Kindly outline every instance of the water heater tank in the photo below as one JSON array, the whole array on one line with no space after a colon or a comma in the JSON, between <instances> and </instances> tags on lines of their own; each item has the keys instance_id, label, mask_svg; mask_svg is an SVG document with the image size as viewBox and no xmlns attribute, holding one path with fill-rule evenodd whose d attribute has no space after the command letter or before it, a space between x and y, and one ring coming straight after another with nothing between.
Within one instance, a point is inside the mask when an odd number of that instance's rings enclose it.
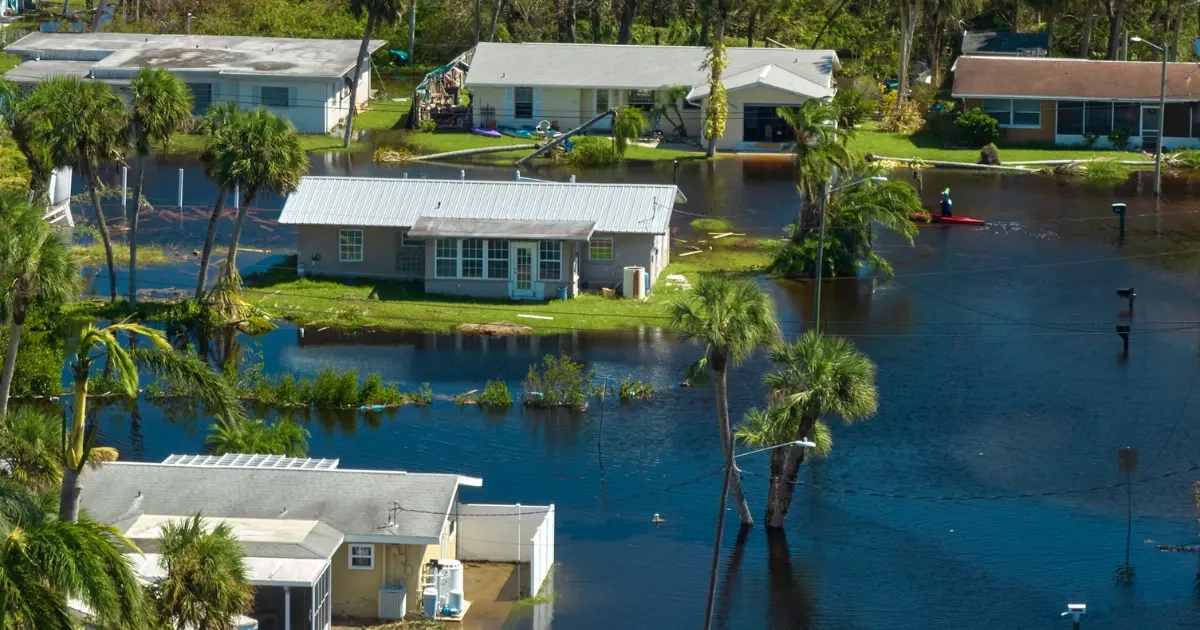
<instances>
[{"instance_id":1,"label":"water heater tank","mask_svg":"<svg viewBox=\"0 0 1200 630\"><path fill-rule=\"evenodd\" d=\"M440 570L448 575L448 585L451 592L456 591L463 592L464 588L464 568L460 561L452 559L439 561Z\"/></svg>"}]
</instances>

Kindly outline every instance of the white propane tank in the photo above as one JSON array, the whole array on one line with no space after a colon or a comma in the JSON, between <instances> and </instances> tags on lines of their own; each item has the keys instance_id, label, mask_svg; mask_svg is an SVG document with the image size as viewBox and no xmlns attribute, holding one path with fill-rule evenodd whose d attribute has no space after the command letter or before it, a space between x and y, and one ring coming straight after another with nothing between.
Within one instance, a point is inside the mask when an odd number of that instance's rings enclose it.
<instances>
[{"instance_id":1,"label":"white propane tank","mask_svg":"<svg viewBox=\"0 0 1200 630\"><path fill-rule=\"evenodd\" d=\"M436 588L432 587L427 587L422 594L424 611L427 619L432 619L436 618L438 611L438 592Z\"/></svg>"},{"instance_id":2,"label":"white propane tank","mask_svg":"<svg viewBox=\"0 0 1200 630\"><path fill-rule=\"evenodd\" d=\"M449 559L439 561L440 570L449 575L448 585L450 592L457 591L461 593L464 591L464 568L460 561L453 559Z\"/></svg>"},{"instance_id":3,"label":"white propane tank","mask_svg":"<svg viewBox=\"0 0 1200 630\"><path fill-rule=\"evenodd\" d=\"M452 611L453 611L457 614L461 614L464 609L464 596L462 590L451 590L448 600L448 605Z\"/></svg>"}]
</instances>

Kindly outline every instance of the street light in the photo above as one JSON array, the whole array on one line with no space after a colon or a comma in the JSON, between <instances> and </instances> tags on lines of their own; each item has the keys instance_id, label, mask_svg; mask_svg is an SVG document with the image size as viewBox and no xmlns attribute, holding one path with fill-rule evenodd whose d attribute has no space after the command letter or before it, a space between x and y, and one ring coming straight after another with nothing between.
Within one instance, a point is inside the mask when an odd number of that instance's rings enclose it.
<instances>
[{"instance_id":1,"label":"street light","mask_svg":"<svg viewBox=\"0 0 1200 630\"><path fill-rule=\"evenodd\" d=\"M888 178L881 175L857 180L835 188L829 189L829 183L822 181L820 186L819 207L819 229L818 252L815 281L814 310L814 326L819 332L819 327L821 292L821 283L823 267L823 258L825 238L825 208L827 196L835 192L868 182L884 182ZM835 167L831 180L835 178L837 172Z\"/></svg>"},{"instance_id":2,"label":"street light","mask_svg":"<svg viewBox=\"0 0 1200 630\"><path fill-rule=\"evenodd\" d=\"M1137 36L1132 36L1130 41L1143 43L1160 52L1162 58L1159 107L1158 108L1158 128L1155 164L1155 176L1154 195L1159 196L1161 192L1161 165L1163 149L1163 142L1165 107L1166 74L1168 55L1168 45L1164 42L1161 47Z\"/></svg>"},{"instance_id":3,"label":"street light","mask_svg":"<svg viewBox=\"0 0 1200 630\"><path fill-rule=\"evenodd\" d=\"M1068 605L1068 610L1060 614L1063 617L1071 616L1073 630L1079 630L1080 626L1081 616L1086 613L1086 604L1080 603L1072 603Z\"/></svg>"},{"instance_id":4,"label":"street light","mask_svg":"<svg viewBox=\"0 0 1200 630\"><path fill-rule=\"evenodd\" d=\"M719 556L724 526L727 496L732 474L733 466L729 465L725 467L715 535L713 556L707 598L706 611L703 630L710 630L714 609L716 584L719 565ZM738 455L734 455L733 459L747 455L788 446L815 447L815 443L806 438L759 449Z\"/></svg>"}]
</instances>

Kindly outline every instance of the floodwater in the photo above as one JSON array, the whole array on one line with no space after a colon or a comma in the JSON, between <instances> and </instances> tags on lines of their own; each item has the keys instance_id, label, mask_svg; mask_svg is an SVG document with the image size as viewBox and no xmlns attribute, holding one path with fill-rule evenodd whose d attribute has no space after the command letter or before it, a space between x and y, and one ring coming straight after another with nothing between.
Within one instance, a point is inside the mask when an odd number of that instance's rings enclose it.
<instances>
[{"instance_id":1,"label":"floodwater","mask_svg":"<svg viewBox=\"0 0 1200 630\"><path fill-rule=\"evenodd\" d=\"M988 219L987 227L923 226L913 248L885 235L878 242L897 271L894 280L832 279L824 286L823 326L850 337L879 365L880 413L853 426L834 423L834 453L806 469L784 535L769 535L760 525L739 539L732 510L722 551L716 627L724 628L1065 628L1059 614L1068 602L1087 602L1086 628L1196 628L1200 623L1196 554L1158 551L1154 545L1196 543L1197 523L1192 484L1200 478L1195 387L1200 375L1200 296L1197 292L1199 202L1190 180L1168 180L1161 204L1153 201L1149 174L1106 189L1052 178L931 171L926 173L924 200L932 207L938 190L950 185L958 214ZM496 340L448 335L343 333L285 327L243 346L272 373L313 374L325 367L375 372L411 388L428 381L437 394L451 396L499 376L517 391L528 366L547 353L565 351L610 380L632 375L661 387L653 402L595 404L586 412L489 414L441 400L429 408L308 418L312 456L341 458L341 466L453 472L481 476L485 485L463 493L467 502L555 503L558 514L553 628L693 628L702 621L720 477L711 389L675 387L701 350L657 331ZM691 214L731 217L743 232L775 235L796 211L788 161L730 159L713 164L683 163L677 174ZM113 408L102 412L102 439L128 457L151 460L202 449L204 425L141 402L135 415ZM146 221L153 239L194 248L213 192L196 167L188 166L183 227L166 210ZM790 337L810 326L812 284L763 281L777 299L783 328ZM460 166L377 169L359 155L318 158L313 173L457 177ZM759 356L732 370L730 407L735 418L762 402L761 377L769 365ZM254 246L286 250L294 235L272 224L279 200L267 200L254 210L248 241ZM672 181L671 164L582 173L584 181ZM761 516L766 488L766 458L753 455L742 461L750 508ZM164 163L148 175L148 197L174 203L177 164ZM1113 579L1126 557L1127 500L1133 514L1129 561L1137 570L1131 586ZM142 274L149 284L187 283L187 264ZM1141 462L1129 486L1116 461L1122 446L1138 448ZM1128 202L1127 235L1121 241L1109 205ZM512 178L512 169L467 167L467 178ZM1119 321L1133 327L1127 355L1114 329ZM1115 293L1120 286L1137 288L1133 312ZM525 174L566 180L565 170ZM693 217L677 212L673 224L682 227Z\"/></svg>"}]
</instances>

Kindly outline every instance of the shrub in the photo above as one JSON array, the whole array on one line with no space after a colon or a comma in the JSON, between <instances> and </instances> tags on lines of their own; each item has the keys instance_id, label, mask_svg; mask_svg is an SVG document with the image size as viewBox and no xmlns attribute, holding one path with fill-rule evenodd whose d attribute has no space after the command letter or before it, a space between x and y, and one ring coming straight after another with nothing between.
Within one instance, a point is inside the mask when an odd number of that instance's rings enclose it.
<instances>
[{"instance_id":1,"label":"shrub","mask_svg":"<svg viewBox=\"0 0 1200 630\"><path fill-rule=\"evenodd\" d=\"M1128 149L1130 133L1127 129L1121 128L1113 128L1108 135L1108 138L1112 147L1117 150L1123 151Z\"/></svg>"},{"instance_id":2,"label":"shrub","mask_svg":"<svg viewBox=\"0 0 1200 630\"><path fill-rule=\"evenodd\" d=\"M1166 160L1173 165L1194 169L1200 169L1200 150L1192 149L1186 149L1167 156Z\"/></svg>"},{"instance_id":3,"label":"shrub","mask_svg":"<svg viewBox=\"0 0 1200 630\"><path fill-rule=\"evenodd\" d=\"M1086 131L1082 134L1085 147L1089 148L1093 147L1099 138L1098 134L1088 131Z\"/></svg>"},{"instance_id":4,"label":"shrub","mask_svg":"<svg viewBox=\"0 0 1200 630\"><path fill-rule=\"evenodd\" d=\"M619 158L623 158L626 152L629 141L635 140L643 135L649 126L642 110L635 106L626 106L619 109L613 124L614 143L616 152Z\"/></svg>"},{"instance_id":5,"label":"shrub","mask_svg":"<svg viewBox=\"0 0 1200 630\"><path fill-rule=\"evenodd\" d=\"M544 370L538 370L537 364L531 365L524 383L525 393L525 404L535 407L547 408L564 406L581 407L585 404L593 374L584 372L584 365L572 361L565 355L558 356L548 355L543 360Z\"/></svg>"},{"instance_id":6,"label":"shrub","mask_svg":"<svg viewBox=\"0 0 1200 630\"><path fill-rule=\"evenodd\" d=\"M426 133L432 133L437 130L437 125L435 121L431 120L425 120L420 123L420 131Z\"/></svg>"},{"instance_id":7,"label":"shrub","mask_svg":"<svg viewBox=\"0 0 1200 630\"><path fill-rule=\"evenodd\" d=\"M960 141L967 145L980 146L992 143L999 137L998 121L979 108L972 108L962 113L957 119L955 125Z\"/></svg>"},{"instance_id":8,"label":"shrub","mask_svg":"<svg viewBox=\"0 0 1200 630\"><path fill-rule=\"evenodd\" d=\"M421 384L417 391L405 393L404 397L408 402L417 406L430 406L433 402L433 393L429 383L427 382Z\"/></svg>"},{"instance_id":9,"label":"shrub","mask_svg":"<svg viewBox=\"0 0 1200 630\"><path fill-rule=\"evenodd\" d=\"M879 127L883 131L908 134L914 133L924 126L924 121L919 108L910 98L902 104L898 104L898 94L894 91L883 93L882 100L882 117Z\"/></svg>"},{"instance_id":10,"label":"shrub","mask_svg":"<svg viewBox=\"0 0 1200 630\"><path fill-rule=\"evenodd\" d=\"M1088 162L1084 174L1087 179L1096 183L1105 184L1117 183L1127 179L1131 171L1129 167L1121 164L1116 160L1104 158L1106 159L1099 159Z\"/></svg>"},{"instance_id":11,"label":"shrub","mask_svg":"<svg viewBox=\"0 0 1200 630\"><path fill-rule=\"evenodd\" d=\"M1000 165L1001 163L996 145L992 143L988 143L981 148L980 153L980 159L978 163L988 165Z\"/></svg>"},{"instance_id":12,"label":"shrub","mask_svg":"<svg viewBox=\"0 0 1200 630\"><path fill-rule=\"evenodd\" d=\"M848 130L852 130L875 111L876 103L870 96L862 91L857 84L838 91L831 103L837 112L839 126Z\"/></svg>"},{"instance_id":13,"label":"shrub","mask_svg":"<svg viewBox=\"0 0 1200 630\"><path fill-rule=\"evenodd\" d=\"M569 162L574 165L584 167L601 166L618 162L618 156L610 140L599 136L586 136L574 142L573 148L569 156Z\"/></svg>"},{"instance_id":14,"label":"shrub","mask_svg":"<svg viewBox=\"0 0 1200 630\"><path fill-rule=\"evenodd\" d=\"M621 401L640 400L648 400L652 398L656 387L652 384L633 379L631 376L628 376L620 382L618 388L618 394Z\"/></svg>"},{"instance_id":15,"label":"shrub","mask_svg":"<svg viewBox=\"0 0 1200 630\"><path fill-rule=\"evenodd\" d=\"M928 83L915 83L909 91L909 99L918 106L919 111L924 112L928 111L934 104L939 91L937 87Z\"/></svg>"},{"instance_id":16,"label":"shrub","mask_svg":"<svg viewBox=\"0 0 1200 630\"><path fill-rule=\"evenodd\" d=\"M725 232L732 229L732 224L728 219L714 218L696 218L689 223L691 227L698 230L714 232Z\"/></svg>"},{"instance_id":17,"label":"shrub","mask_svg":"<svg viewBox=\"0 0 1200 630\"><path fill-rule=\"evenodd\" d=\"M319 372L311 390L311 405L322 408L345 408L358 406L358 387L357 374L354 370L340 374L330 368L326 368Z\"/></svg>"},{"instance_id":18,"label":"shrub","mask_svg":"<svg viewBox=\"0 0 1200 630\"><path fill-rule=\"evenodd\" d=\"M479 406L499 409L511 406L513 402L511 395L506 383L501 380L498 379L494 380L488 380L482 392L478 397L477 402Z\"/></svg>"},{"instance_id":19,"label":"shrub","mask_svg":"<svg viewBox=\"0 0 1200 630\"><path fill-rule=\"evenodd\" d=\"M381 377L377 372L367 377L359 391L358 398L360 406L385 405L394 407L405 403L405 395L393 386L383 385Z\"/></svg>"},{"instance_id":20,"label":"shrub","mask_svg":"<svg viewBox=\"0 0 1200 630\"><path fill-rule=\"evenodd\" d=\"M55 316L36 310L29 313L25 323L17 355L10 393L11 397L41 397L58 395L62 392L61 382L63 367L63 353L64 339L53 324ZM7 348L9 327L0 325L0 360L4 359L2 351Z\"/></svg>"}]
</instances>

